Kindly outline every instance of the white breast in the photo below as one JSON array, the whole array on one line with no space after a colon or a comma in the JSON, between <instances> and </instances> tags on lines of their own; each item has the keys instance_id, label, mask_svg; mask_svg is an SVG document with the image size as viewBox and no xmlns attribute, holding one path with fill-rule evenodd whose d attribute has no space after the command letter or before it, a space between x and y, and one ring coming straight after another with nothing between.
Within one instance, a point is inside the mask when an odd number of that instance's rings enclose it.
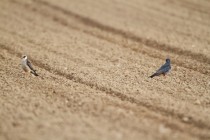
<instances>
[{"instance_id":1,"label":"white breast","mask_svg":"<svg viewBox=\"0 0 210 140\"><path fill-rule=\"evenodd\" d=\"M24 71L29 71L28 67L26 62L28 62L24 59L22 59L21 64L22 67Z\"/></svg>"}]
</instances>

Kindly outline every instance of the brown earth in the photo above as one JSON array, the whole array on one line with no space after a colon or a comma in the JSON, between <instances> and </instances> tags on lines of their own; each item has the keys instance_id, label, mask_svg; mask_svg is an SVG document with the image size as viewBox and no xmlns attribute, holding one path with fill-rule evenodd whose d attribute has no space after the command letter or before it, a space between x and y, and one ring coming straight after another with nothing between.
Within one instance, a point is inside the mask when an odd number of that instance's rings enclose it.
<instances>
[{"instance_id":1,"label":"brown earth","mask_svg":"<svg viewBox=\"0 0 210 140\"><path fill-rule=\"evenodd\" d=\"M153 1L143 0L102 0L98 1L78 0L1 0L0 5L0 112L0 140L33 140L48 139L52 140L83 139L107 140L112 139L134 140L145 139L151 140L164 139L210 139L210 10L210 0L157 0ZM168 76L164 77L147 78L164 62L166 57L170 57L172 62L172 71ZM22 54L26 53L40 76L25 75L20 67L20 62Z\"/></svg>"}]
</instances>

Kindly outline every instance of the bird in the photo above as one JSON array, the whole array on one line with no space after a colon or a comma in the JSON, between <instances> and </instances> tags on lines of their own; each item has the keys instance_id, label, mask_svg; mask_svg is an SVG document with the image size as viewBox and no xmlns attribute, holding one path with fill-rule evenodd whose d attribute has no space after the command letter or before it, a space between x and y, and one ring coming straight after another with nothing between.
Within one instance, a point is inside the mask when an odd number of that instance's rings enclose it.
<instances>
[{"instance_id":1,"label":"bird","mask_svg":"<svg viewBox=\"0 0 210 140\"><path fill-rule=\"evenodd\" d=\"M169 58L167 58L165 64L160 67L155 73L150 76L150 78L152 78L156 76L163 75L165 76L170 70L171 68L171 63Z\"/></svg>"},{"instance_id":2,"label":"bird","mask_svg":"<svg viewBox=\"0 0 210 140\"><path fill-rule=\"evenodd\" d=\"M22 68L25 72L29 72L33 74L34 76L38 76L38 73L37 75L36 71L32 66L31 62L29 61L27 56L25 55L22 56L21 64Z\"/></svg>"}]
</instances>

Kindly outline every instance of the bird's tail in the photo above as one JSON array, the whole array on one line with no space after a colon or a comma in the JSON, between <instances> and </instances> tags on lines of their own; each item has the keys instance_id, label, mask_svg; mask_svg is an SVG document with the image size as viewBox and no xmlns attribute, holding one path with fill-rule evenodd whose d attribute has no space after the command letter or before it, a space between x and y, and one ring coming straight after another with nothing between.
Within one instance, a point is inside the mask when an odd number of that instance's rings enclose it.
<instances>
[{"instance_id":1,"label":"bird's tail","mask_svg":"<svg viewBox=\"0 0 210 140\"><path fill-rule=\"evenodd\" d=\"M152 77L156 76L156 73L154 73L154 74L149 77L150 78L154 78Z\"/></svg>"},{"instance_id":2,"label":"bird's tail","mask_svg":"<svg viewBox=\"0 0 210 140\"><path fill-rule=\"evenodd\" d=\"M36 76L40 76L36 73L36 70L30 72L32 73L32 74Z\"/></svg>"}]
</instances>

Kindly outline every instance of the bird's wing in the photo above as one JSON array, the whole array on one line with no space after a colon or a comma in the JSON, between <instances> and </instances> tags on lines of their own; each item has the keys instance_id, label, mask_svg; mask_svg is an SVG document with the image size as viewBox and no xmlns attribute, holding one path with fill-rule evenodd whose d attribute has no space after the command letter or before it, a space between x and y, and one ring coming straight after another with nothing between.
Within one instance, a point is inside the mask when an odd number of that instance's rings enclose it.
<instances>
[{"instance_id":1,"label":"bird's wing","mask_svg":"<svg viewBox=\"0 0 210 140\"><path fill-rule=\"evenodd\" d=\"M31 62L28 60L27 61L27 66L33 71L35 71L33 67L32 66Z\"/></svg>"},{"instance_id":2,"label":"bird's wing","mask_svg":"<svg viewBox=\"0 0 210 140\"><path fill-rule=\"evenodd\" d=\"M171 66L170 67L170 63L166 63L160 67L160 68L155 72L159 74L164 73L170 70Z\"/></svg>"}]
</instances>

